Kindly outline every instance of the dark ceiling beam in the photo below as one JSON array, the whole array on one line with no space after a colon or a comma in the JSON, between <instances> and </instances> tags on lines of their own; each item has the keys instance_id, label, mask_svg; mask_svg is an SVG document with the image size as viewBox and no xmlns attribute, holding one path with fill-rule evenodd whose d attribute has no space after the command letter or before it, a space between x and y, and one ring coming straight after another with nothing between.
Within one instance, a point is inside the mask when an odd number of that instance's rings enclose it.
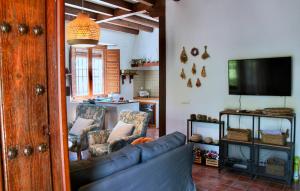
<instances>
[{"instance_id":1,"label":"dark ceiling beam","mask_svg":"<svg viewBox=\"0 0 300 191\"><path fill-rule=\"evenodd\" d=\"M154 21L147 19L137 16L133 15L135 16L132 16L124 18L122 19L124 20L135 23L140 24L151 27L155 28L159 28L159 22Z\"/></svg>"},{"instance_id":2,"label":"dark ceiling beam","mask_svg":"<svg viewBox=\"0 0 300 191\"><path fill-rule=\"evenodd\" d=\"M141 13L145 13L147 11L145 10L139 10L132 12L125 11L120 9L115 9L114 14L114 16L112 17L106 17L108 18L103 17L103 19L97 20L96 23L103 23L110 22L114 20L122 19L127 17L134 16Z\"/></svg>"},{"instance_id":3,"label":"dark ceiling beam","mask_svg":"<svg viewBox=\"0 0 300 191\"><path fill-rule=\"evenodd\" d=\"M117 7L126 11L131 11L133 8L133 4L122 0L98 0L100 1L113 6L117 6Z\"/></svg>"},{"instance_id":4,"label":"dark ceiling beam","mask_svg":"<svg viewBox=\"0 0 300 191\"><path fill-rule=\"evenodd\" d=\"M152 6L155 5L156 2L155 0L139 0L137 1L148 6ZM157 0L157 1L161 1L162 0Z\"/></svg>"},{"instance_id":5,"label":"dark ceiling beam","mask_svg":"<svg viewBox=\"0 0 300 191\"><path fill-rule=\"evenodd\" d=\"M107 29L116 31L123 32L131 34L137 35L139 34L139 30L132 29L124 27L111 24L107 23L102 23L101 22L100 27Z\"/></svg>"},{"instance_id":6,"label":"dark ceiling beam","mask_svg":"<svg viewBox=\"0 0 300 191\"><path fill-rule=\"evenodd\" d=\"M142 30L148 32L153 32L153 28L148 26L145 26L140 24L134 23L128 21L120 20L122 19L119 19L108 22L115 25L121 26L138 30ZM91 18L96 20L100 19L106 19L111 18L107 16L85 11L89 16ZM65 12L69 15L79 15L77 14L81 12L81 10L74 8L65 6Z\"/></svg>"},{"instance_id":7,"label":"dark ceiling beam","mask_svg":"<svg viewBox=\"0 0 300 191\"><path fill-rule=\"evenodd\" d=\"M152 27L146 26L140 24L134 23L127 21L119 19L118 20L114 20L108 23L110 23L116 25L125 27L134 29L139 30L145 31L148 32L153 32L154 29Z\"/></svg>"},{"instance_id":8,"label":"dark ceiling beam","mask_svg":"<svg viewBox=\"0 0 300 191\"><path fill-rule=\"evenodd\" d=\"M139 34L139 30L137 30L129 28L124 27L111 24L107 23L101 23L100 26L100 28L102 28L115 31L123 32L131 34L137 35ZM75 16L67 15L65 13L65 20L71 21L72 20L76 18Z\"/></svg>"},{"instance_id":9,"label":"dark ceiling beam","mask_svg":"<svg viewBox=\"0 0 300 191\"><path fill-rule=\"evenodd\" d=\"M71 7L65 6L65 13L76 15L78 15L78 13L83 12L79 9L78 9ZM97 15L99 14L93 12L85 11L83 11L89 15L89 17L96 20L97 19Z\"/></svg>"},{"instance_id":10,"label":"dark ceiling beam","mask_svg":"<svg viewBox=\"0 0 300 191\"><path fill-rule=\"evenodd\" d=\"M97 12L97 13L109 16L113 16L114 14L114 9L100 5L85 1L84 2L84 8L87 9L92 12ZM69 7L73 6L77 6L77 7L79 10L82 6L82 1L80 0L65 0L65 5Z\"/></svg>"}]
</instances>

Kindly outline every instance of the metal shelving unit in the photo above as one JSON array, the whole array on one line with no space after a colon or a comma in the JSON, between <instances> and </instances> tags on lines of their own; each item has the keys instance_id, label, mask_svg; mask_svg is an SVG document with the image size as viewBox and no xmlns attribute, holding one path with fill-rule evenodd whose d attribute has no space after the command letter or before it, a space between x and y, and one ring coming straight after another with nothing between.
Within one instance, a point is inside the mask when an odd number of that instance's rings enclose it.
<instances>
[{"instance_id":1,"label":"metal shelving unit","mask_svg":"<svg viewBox=\"0 0 300 191\"><path fill-rule=\"evenodd\" d=\"M202 144L208 145L219 146L219 144L211 143L206 143L202 141L198 142L193 141L189 140L190 136L192 135L193 129L193 123L195 122L202 123L215 124L219 126L223 126L224 128L224 121L220 121L216 122L210 121L196 120L188 119L187 122L187 140L188 142L192 142ZM219 140L220 142L221 135L219 130Z\"/></svg>"},{"instance_id":2,"label":"metal shelving unit","mask_svg":"<svg viewBox=\"0 0 300 191\"><path fill-rule=\"evenodd\" d=\"M296 116L295 114L284 116L268 115L248 112L242 113L230 110L226 110L219 113L219 120L221 121L223 116L227 116L226 128L230 127L230 116L234 115L239 116L252 117L252 131L251 140L247 142L231 140L228 140L225 134L225 126L220 125L220 130L219 128L220 136L220 161L219 170L222 170L224 168L228 168L249 173L253 178L257 176L261 176L274 179L275 180L284 181L289 184L292 184L294 165L293 161L295 154ZM290 123L289 131L290 133L290 142L283 146L263 143L260 140L260 132L256 138L255 135L255 130L261 131L261 118L276 118L288 120ZM279 151L283 152L287 154L287 159L285 167L285 171L284 176L276 176L266 173L265 166L260 164L260 150L262 149L273 151ZM231 161L228 155L228 145L237 145L242 146L249 147L250 151L250 156L248 160L239 162L235 161ZM243 165L248 167L246 168L238 168L234 167L233 163L237 163ZM255 122L257 120L257 127L256 129Z\"/></svg>"}]
</instances>

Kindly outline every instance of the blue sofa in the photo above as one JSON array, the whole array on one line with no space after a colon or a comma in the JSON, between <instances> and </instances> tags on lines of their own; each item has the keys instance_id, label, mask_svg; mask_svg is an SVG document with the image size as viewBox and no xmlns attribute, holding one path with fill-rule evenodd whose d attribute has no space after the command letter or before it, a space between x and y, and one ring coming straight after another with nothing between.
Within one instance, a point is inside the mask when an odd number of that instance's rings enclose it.
<instances>
[{"instance_id":1,"label":"blue sofa","mask_svg":"<svg viewBox=\"0 0 300 191\"><path fill-rule=\"evenodd\" d=\"M155 141L134 146L133 145L129 145L118 151L110 154L104 157L89 160L77 161L70 163L70 172L72 191L96 191L100 190L119 191L137 191L141 190L146 191L195 191L196 189L192 179L193 149L193 144L185 144L186 136L178 132L176 132L160 138Z\"/></svg>"}]
</instances>

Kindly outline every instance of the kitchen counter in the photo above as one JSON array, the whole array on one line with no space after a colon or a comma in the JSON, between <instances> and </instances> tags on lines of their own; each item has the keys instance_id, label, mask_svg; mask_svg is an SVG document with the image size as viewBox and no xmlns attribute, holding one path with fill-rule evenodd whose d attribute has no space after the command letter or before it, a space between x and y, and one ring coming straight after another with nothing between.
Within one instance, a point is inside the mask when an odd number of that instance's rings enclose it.
<instances>
[{"instance_id":1,"label":"kitchen counter","mask_svg":"<svg viewBox=\"0 0 300 191\"><path fill-rule=\"evenodd\" d=\"M134 100L139 101L153 101L151 100L155 101L159 101L159 97L134 97Z\"/></svg>"}]
</instances>

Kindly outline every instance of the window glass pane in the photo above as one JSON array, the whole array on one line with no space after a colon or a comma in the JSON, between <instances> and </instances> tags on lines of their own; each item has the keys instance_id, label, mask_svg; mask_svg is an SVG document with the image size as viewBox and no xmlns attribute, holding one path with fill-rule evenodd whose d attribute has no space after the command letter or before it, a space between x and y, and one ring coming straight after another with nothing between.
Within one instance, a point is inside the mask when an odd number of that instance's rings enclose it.
<instances>
[{"instance_id":1,"label":"window glass pane","mask_svg":"<svg viewBox=\"0 0 300 191\"><path fill-rule=\"evenodd\" d=\"M88 57L83 55L77 55L76 58L76 96L87 96L88 94Z\"/></svg>"},{"instance_id":2,"label":"window glass pane","mask_svg":"<svg viewBox=\"0 0 300 191\"><path fill-rule=\"evenodd\" d=\"M93 73L93 95L103 94L104 92L103 83L104 85L103 76L103 61L102 52L101 50L93 49L92 69Z\"/></svg>"}]
</instances>

